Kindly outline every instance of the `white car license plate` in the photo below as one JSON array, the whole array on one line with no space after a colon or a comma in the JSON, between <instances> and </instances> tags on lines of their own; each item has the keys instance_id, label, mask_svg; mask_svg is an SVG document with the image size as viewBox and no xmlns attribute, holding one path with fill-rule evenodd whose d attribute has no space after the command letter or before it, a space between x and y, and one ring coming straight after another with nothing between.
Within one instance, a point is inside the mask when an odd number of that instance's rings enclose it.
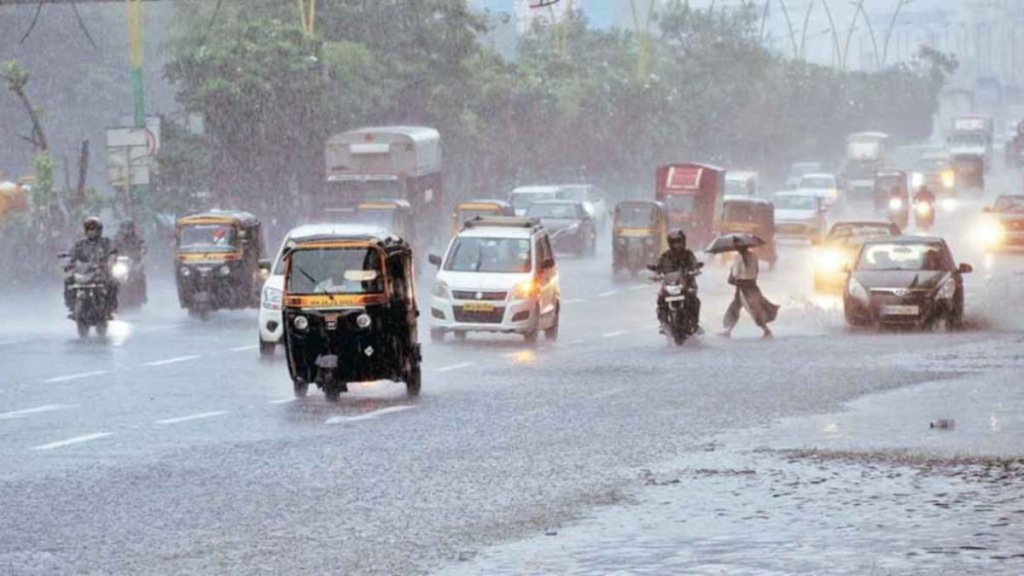
<instances>
[{"instance_id":1,"label":"white car license plate","mask_svg":"<svg viewBox=\"0 0 1024 576\"><path fill-rule=\"evenodd\" d=\"M666 302L677 302L685 300L686 296L672 296L674 297L669 297L665 298Z\"/></svg>"},{"instance_id":2,"label":"white car license plate","mask_svg":"<svg viewBox=\"0 0 1024 576\"><path fill-rule=\"evenodd\" d=\"M882 310L883 315L900 316L914 316L919 314L919 306L913 305L890 305L888 306L884 306Z\"/></svg>"}]
</instances>

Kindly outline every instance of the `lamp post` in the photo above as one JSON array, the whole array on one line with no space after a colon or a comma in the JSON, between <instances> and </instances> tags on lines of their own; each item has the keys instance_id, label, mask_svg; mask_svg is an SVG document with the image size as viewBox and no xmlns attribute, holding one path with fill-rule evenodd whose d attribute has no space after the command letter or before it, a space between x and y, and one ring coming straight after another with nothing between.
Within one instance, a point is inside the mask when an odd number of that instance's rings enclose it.
<instances>
[{"instance_id":1,"label":"lamp post","mask_svg":"<svg viewBox=\"0 0 1024 576\"><path fill-rule=\"evenodd\" d=\"M911 3L914 0L897 0L897 4L890 22L886 33L884 45L881 62L881 68L886 65L888 50L892 34L894 28L901 9L906 5ZM877 53L877 46L876 48L876 55Z\"/></svg>"}]
</instances>

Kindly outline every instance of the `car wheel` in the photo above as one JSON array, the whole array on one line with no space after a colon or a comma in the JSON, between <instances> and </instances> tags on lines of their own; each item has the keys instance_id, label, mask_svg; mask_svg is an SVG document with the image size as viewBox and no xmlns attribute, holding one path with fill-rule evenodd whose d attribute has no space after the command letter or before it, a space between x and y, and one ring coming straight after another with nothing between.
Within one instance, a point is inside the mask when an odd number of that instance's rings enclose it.
<instances>
[{"instance_id":1,"label":"car wheel","mask_svg":"<svg viewBox=\"0 0 1024 576\"><path fill-rule=\"evenodd\" d=\"M260 338L259 345L259 352L261 357L266 358L273 357L275 353L276 348L276 344L272 342L267 342L261 339Z\"/></svg>"}]
</instances>

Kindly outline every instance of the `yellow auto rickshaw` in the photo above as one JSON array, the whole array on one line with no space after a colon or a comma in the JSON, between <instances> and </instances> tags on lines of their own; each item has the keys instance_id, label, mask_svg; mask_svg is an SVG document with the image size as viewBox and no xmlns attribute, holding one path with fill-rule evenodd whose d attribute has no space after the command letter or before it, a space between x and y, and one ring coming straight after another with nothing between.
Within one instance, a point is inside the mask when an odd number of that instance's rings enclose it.
<instances>
[{"instance_id":1,"label":"yellow auto rickshaw","mask_svg":"<svg viewBox=\"0 0 1024 576\"><path fill-rule=\"evenodd\" d=\"M751 233L765 241L765 245L751 250L762 260L768 262L771 268L775 266L777 259L775 232L774 206L772 202L763 198L728 196L724 199L722 214L719 225L720 234L739 233Z\"/></svg>"},{"instance_id":2,"label":"yellow auto rickshaw","mask_svg":"<svg viewBox=\"0 0 1024 576\"><path fill-rule=\"evenodd\" d=\"M631 200L619 203L615 208L612 232L613 256L613 274L617 274L620 270L628 270L635 276L650 264L656 262L663 251L667 250L668 218L664 205L660 202L641 200Z\"/></svg>"},{"instance_id":3,"label":"yellow auto rickshaw","mask_svg":"<svg viewBox=\"0 0 1024 576\"><path fill-rule=\"evenodd\" d=\"M502 200L484 199L478 199L459 203L454 210L451 217L451 233L454 237L461 230L465 223L477 217L506 216L515 216L515 212L513 206L508 202Z\"/></svg>"},{"instance_id":4,"label":"yellow auto rickshaw","mask_svg":"<svg viewBox=\"0 0 1024 576\"><path fill-rule=\"evenodd\" d=\"M320 387L329 401L336 401L349 383L385 379L405 383L408 396L419 395L421 383L421 353L418 338L418 311L415 294L412 250L402 239L383 232L367 232L365 228L353 228L351 232L340 230L336 233L300 239L286 249L282 323L289 370L296 397L305 397L310 383Z\"/></svg>"},{"instance_id":5,"label":"yellow auto rickshaw","mask_svg":"<svg viewBox=\"0 0 1024 576\"><path fill-rule=\"evenodd\" d=\"M380 200L360 203L356 205L355 211L352 220L359 223L375 225L397 236L412 242L416 238L415 221L413 217L412 207L408 201L398 199L396 200Z\"/></svg>"},{"instance_id":6,"label":"yellow auto rickshaw","mask_svg":"<svg viewBox=\"0 0 1024 576\"><path fill-rule=\"evenodd\" d=\"M178 218L176 222L175 241L176 281L180 305L191 314L205 320L210 312L220 309L258 308L264 279L269 269L261 222L248 212L216 210Z\"/></svg>"}]
</instances>

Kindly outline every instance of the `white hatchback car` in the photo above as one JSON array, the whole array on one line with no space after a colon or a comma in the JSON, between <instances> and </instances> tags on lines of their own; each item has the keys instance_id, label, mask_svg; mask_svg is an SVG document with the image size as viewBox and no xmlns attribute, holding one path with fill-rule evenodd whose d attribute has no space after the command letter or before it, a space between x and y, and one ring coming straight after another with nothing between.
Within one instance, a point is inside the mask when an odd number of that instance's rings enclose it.
<instances>
[{"instance_id":1,"label":"white hatchback car","mask_svg":"<svg viewBox=\"0 0 1024 576\"><path fill-rule=\"evenodd\" d=\"M560 294L559 275L548 233L536 220L510 217L494 217L469 222L461 232L453 238L444 257L430 255L430 262L439 268L431 294L431 313L430 332L432 341L442 341L449 331L462 340L470 332L510 333L523 335L527 342L535 342L541 330L549 340L557 339L560 314Z\"/></svg>"},{"instance_id":2,"label":"white hatchback car","mask_svg":"<svg viewBox=\"0 0 1024 576\"><path fill-rule=\"evenodd\" d=\"M333 236L345 233L364 231L371 232L380 231L379 227L371 225L353 224L327 223L303 225L290 230L283 240L261 294L261 303L259 311L259 348L261 356L272 356L283 337L282 316L282 300L284 284L284 261L282 257L285 247L299 239L306 239L318 236Z\"/></svg>"},{"instance_id":3,"label":"white hatchback car","mask_svg":"<svg viewBox=\"0 0 1024 576\"><path fill-rule=\"evenodd\" d=\"M834 174L824 173L809 173L802 177L797 189L798 191L811 193L817 195L822 199L826 206L834 206L840 201L840 188L838 180Z\"/></svg>"}]
</instances>

